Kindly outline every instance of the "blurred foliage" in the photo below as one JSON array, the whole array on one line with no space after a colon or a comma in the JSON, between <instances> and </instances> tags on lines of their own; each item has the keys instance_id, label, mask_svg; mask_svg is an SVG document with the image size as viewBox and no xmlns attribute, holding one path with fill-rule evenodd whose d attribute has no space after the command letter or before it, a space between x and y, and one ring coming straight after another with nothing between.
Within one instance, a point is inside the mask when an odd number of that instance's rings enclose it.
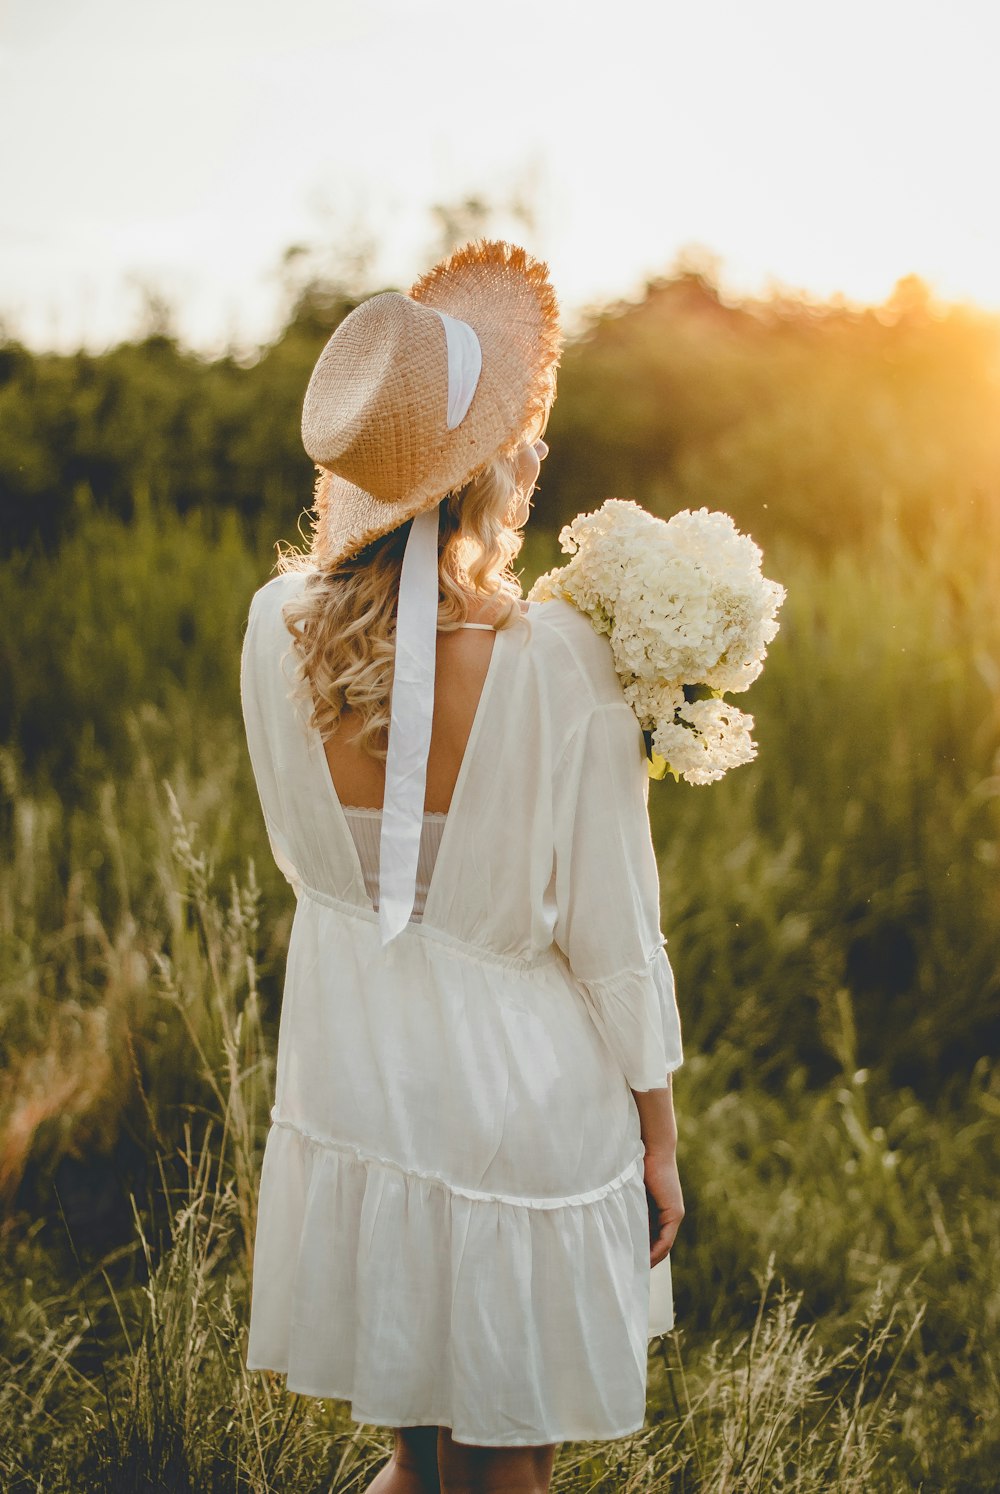
<instances>
[{"instance_id":1,"label":"blurred foliage","mask_svg":"<svg viewBox=\"0 0 1000 1494\"><path fill-rule=\"evenodd\" d=\"M971 535L985 522L995 533L1000 489L1000 322L971 307L936 304L916 276L901 281L885 304L859 310L778 299L729 305L704 273L691 268L650 284L643 299L596 313L565 351L550 429L552 441L534 521L553 529L610 495L631 497L657 511L721 504L765 546L780 535L824 552L832 546L862 547L887 518L924 549L937 509L960 515ZM251 360L202 360L162 332L100 354L36 355L13 341L0 347L0 540L6 552L35 542L50 550L95 508L129 519L139 493L175 511L235 509L261 536L286 537L310 500L312 468L299 443L300 402L311 368L326 337L362 297L354 290L310 276L298 290L285 331Z\"/></svg>"},{"instance_id":2,"label":"blurred foliage","mask_svg":"<svg viewBox=\"0 0 1000 1494\"><path fill-rule=\"evenodd\" d=\"M566 353L552 423L552 455L546 467L546 494L553 493L554 517L562 524L603 496L630 497L661 513L684 507L723 507L766 548L775 538L795 539L822 553L833 547L862 548L888 518L909 540L925 548L934 515L941 507L961 516L970 535L985 520L996 530L1000 491L1000 321L963 306L937 307L915 277L900 282L887 304L858 310L780 301L727 305L701 273L691 271L651 285L641 303L601 314Z\"/></svg>"},{"instance_id":3,"label":"blurred foliage","mask_svg":"<svg viewBox=\"0 0 1000 1494\"><path fill-rule=\"evenodd\" d=\"M931 1088L982 1053L1000 985L995 929L1000 662L1000 439L997 323L967 308L936 306L918 281L901 282L886 305L861 311L780 301L728 306L696 265L650 286L641 304L610 308L568 345L549 433L551 447L521 557L526 583L558 559L558 524L615 491L667 512L684 503L725 508L766 547L766 567L790 592L770 661L747 703L757 713L761 761L705 792L657 786L650 800L663 856L664 919L685 978L698 995L687 1024L698 1045L737 1040L753 1072L775 1082L793 1061L823 1075L819 1003L843 985L858 996L862 1061ZM86 810L102 777L127 780L135 759L126 719L144 706L157 770L212 775L215 751L238 752L238 653L249 596L267 573L273 540L291 535L311 492L311 467L298 448L298 403L317 349L357 296L310 274L298 290L286 331L249 367L199 361L162 335L90 358L37 357L10 348L2 393L22 439L4 447L6 466L38 490L29 504L8 485L2 500L22 530L0 563L0 731L27 786L56 785L63 802ZM253 819L252 785L244 774L240 792Z\"/></svg>"},{"instance_id":4,"label":"blurred foliage","mask_svg":"<svg viewBox=\"0 0 1000 1494\"><path fill-rule=\"evenodd\" d=\"M155 507L185 513L197 507L212 515L229 509L293 539L298 515L309 504L313 469L301 446L299 420L302 395L316 357L330 331L355 304L347 295L312 282L302 290L283 334L245 367L231 356L210 362L182 348L172 336L155 335L96 354L33 354L16 342L0 347L0 542L5 553L30 547L52 550L97 512L130 520L144 497Z\"/></svg>"},{"instance_id":5,"label":"blurred foliage","mask_svg":"<svg viewBox=\"0 0 1000 1494\"><path fill-rule=\"evenodd\" d=\"M999 324L970 307L937 305L912 277L878 308L723 300L703 267L689 265L650 285L641 301L596 313L566 349L544 471L520 560L525 587L559 560L558 527L613 494L665 514L687 505L724 509L765 548L765 571L789 590L764 675L740 703L755 715L759 760L707 789L651 784L650 807L689 1060L676 1079L688 1214L675 1253L680 1325L651 1376L653 1427L627 1446L565 1450L557 1488L985 1488L997 1461L997 1252L995 1015L1000 987L1000 358ZM239 722L238 660L249 599L310 503L313 471L299 444L299 402L318 351L363 287L306 273L280 338L251 358L206 361L181 348L165 325L101 355L55 356L0 346L0 1112L1 1470L20 1489L45 1462L51 1488L330 1488L329 1439L339 1456L335 1487L359 1488L383 1444L245 1372L239 1356L257 1164L264 1133L292 896L269 855ZM793 1295L767 1302L772 1269Z\"/></svg>"},{"instance_id":6,"label":"blurred foliage","mask_svg":"<svg viewBox=\"0 0 1000 1494\"><path fill-rule=\"evenodd\" d=\"M967 565L968 540L941 512L929 558L920 562L887 530L872 539L862 562L846 549L822 558L794 543L774 543L765 568L789 589L780 631L761 678L745 698L756 717L760 759L704 790L670 783L651 785L650 810L661 862L665 928L682 989L686 1034L701 1049L731 1042L744 1057L744 1079L779 1086L795 1064L820 1080L830 1071L821 1029L823 1003L845 986L857 999L860 1064L883 1067L895 1080L933 1091L988 1050L1000 988L1000 945L996 939L1000 834L1000 614L1000 552L988 549ZM182 770L186 783L217 784L224 764L233 776L226 802L240 826L228 867L255 848L267 860L239 719L239 652L249 596L265 574L234 516L146 510L130 523L97 514L49 557L12 556L0 566L0 608L15 624L0 638L0 722L24 795L52 787L83 833L98 808L99 785L110 778L126 793L141 745L153 777ZM555 558L536 534L524 553L528 581ZM127 832L141 842L145 823L137 813ZM52 887L64 885L70 866L64 858Z\"/></svg>"}]
</instances>

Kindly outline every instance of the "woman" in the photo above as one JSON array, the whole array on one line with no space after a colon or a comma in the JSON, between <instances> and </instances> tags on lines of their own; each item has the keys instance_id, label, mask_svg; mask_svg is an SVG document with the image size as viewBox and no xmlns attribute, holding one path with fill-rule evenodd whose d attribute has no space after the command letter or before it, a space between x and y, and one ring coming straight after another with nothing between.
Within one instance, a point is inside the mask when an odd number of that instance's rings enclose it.
<instances>
[{"instance_id":1,"label":"woman","mask_svg":"<svg viewBox=\"0 0 1000 1494\"><path fill-rule=\"evenodd\" d=\"M248 745L274 856L297 894L279 1030L275 1099L262 1168L247 1366L283 1372L292 1391L349 1401L356 1421L395 1427L395 1453L370 1486L380 1494L432 1489L547 1489L558 1441L626 1436L644 1424L648 1337L672 1326L668 1254L682 1214L670 1076L683 1059L672 975L663 945L641 728L622 695L607 639L567 602L525 603L512 568L543 456L560 343L555 300L544 265L508 243L478 242L442 261L405 295L381 294L360 305L331 336L311 376L303 407L303 444L319 469L311 553L291 559L254 597L243 651L242 688Z\"/></svg>"}]
</instances>

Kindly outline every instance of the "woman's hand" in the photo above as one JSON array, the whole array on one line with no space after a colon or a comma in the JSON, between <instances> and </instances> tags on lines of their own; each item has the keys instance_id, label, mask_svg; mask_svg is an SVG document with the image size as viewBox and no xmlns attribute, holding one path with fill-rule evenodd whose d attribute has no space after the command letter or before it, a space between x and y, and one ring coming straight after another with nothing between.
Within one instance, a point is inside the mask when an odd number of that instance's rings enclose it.
<instances>
[{"instance_id":1,"label":"woman's hand","mask_svg":"<svg viewBox=\"0 0 1000 1494\"><path fill-rule=\"evenodd\" d=\"M665 1258L672 1246L684 1213L683 1199L676 1162L677 1130L673 1107L672 1075L668 1075L664 1086L645 1091L631 1090L640 1119L640 1132L644 1147L644 1178L649 1209L650 1237L650 1268Z\"/></svg>"},{"instance_id":2,"label":"woman's hand","mask_svg":"<svg viewBox=\"0 0 1000 1494\"><path fill-rule=\"evenodd\" d=\"M644 1159L644 1175L650 1218L650 1265L651 1269L666 1257L672 1247L685 1211L679 1176L674 1153L660 1154L647 1150Z\"/></svg>"}]
</instances>

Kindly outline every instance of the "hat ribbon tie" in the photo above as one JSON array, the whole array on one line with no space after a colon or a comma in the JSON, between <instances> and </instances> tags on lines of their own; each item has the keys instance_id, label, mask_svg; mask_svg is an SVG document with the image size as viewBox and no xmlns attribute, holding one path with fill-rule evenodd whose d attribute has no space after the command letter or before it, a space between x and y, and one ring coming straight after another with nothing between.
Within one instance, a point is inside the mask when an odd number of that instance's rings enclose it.
<instances>
[{"instance_id":1,"label":"hat ribbon tie","mask_svg":"<svg viewBox=\"0 0 1000 1494\"><path fill-rule=\"evenodd\" d=\"M379 856L379 937L383 948L408 924L414 907L429 749L433 716L438 604L438 549L440 502L413 517L403 556L398 593L394 667ZM482 349L473 327L440 311L446 337L448 368L447 429L456 429L469 410L482 368Z\"/></svg>"}]
</instances>

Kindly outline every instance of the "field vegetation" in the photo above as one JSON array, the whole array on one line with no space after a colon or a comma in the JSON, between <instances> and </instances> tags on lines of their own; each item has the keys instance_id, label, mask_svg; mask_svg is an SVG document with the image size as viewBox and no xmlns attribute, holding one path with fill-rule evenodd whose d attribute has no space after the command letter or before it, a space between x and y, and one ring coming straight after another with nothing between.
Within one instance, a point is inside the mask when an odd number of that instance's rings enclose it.
<instances>
[{"instance_id":1,"label":"field vegetation","mask_svg":"<svg viewBox=\"0 0 1000 1494\"><path fill-rule=\"evenodd\" d=\"M766 571L789 589L764 676L741 702L755 715L759 760L710 788L651 784L650 801L688 1058L675 1083L687 1214L672 1257L678 1328L652 1347L648 1426L622 1442L561 1448L554 1487L561 1491L976 1491L997 1488L1000 1451L997 1007L1000 977L1000 326L971 307L939 305L911 278L881 307L723 301L708 274L688 266L650 285L641 301L596 313L566 351L546 466L521 558L524 588L559 558L559 526L609 496L632 497L660 513L704 505L725 509L764 546ZM162 329L98 355L42 356L11 341L0 348L0 1265L0 1475L10 1491L361 1491L390 1447L385 1430L354 1427L343 1405L302 1398L243 1366L257 1178L267 1121L292 893L271 862L241 735L237 663L249 598L273 565L275 540L296 541L313 474L298 446L298 402L319 347L354 300L342 287L314 282L302 289L282 336L255 359L198 359Z\"/></svg>"}]
</instances>

